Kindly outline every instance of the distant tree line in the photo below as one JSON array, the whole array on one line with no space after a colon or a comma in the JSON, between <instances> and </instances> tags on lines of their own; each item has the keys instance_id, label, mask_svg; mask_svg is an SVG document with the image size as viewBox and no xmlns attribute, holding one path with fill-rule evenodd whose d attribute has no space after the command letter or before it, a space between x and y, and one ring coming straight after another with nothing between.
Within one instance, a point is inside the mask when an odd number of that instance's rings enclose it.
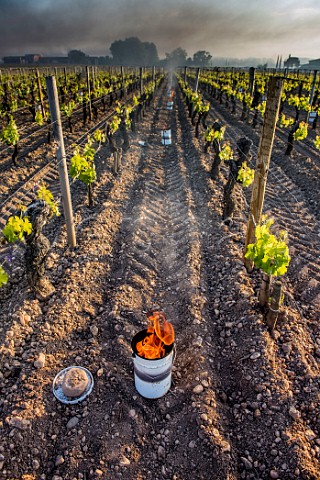
<instances>
[{"instance_id":1,"label":"distant tree line","mask_svg":"<svg viewBox=\"0 0 320 480\"><path fill-rule=\"evenodd\" d=\"M165 54L165 58L160 61L156 45L151 42L142 42L138 37L130 37L123 40L116 40L111 44L110 49L112 56L100 57L96 57L98 64L136 66L142 66L155 65L168 67L185 66L210 66L212 57L210 53L204 50L197 51L192 58L188 56L187 51L179 47L170 52ZM80 50L71 50L68 54L69 63L78 64L92 63L91 58Z\"/></svg>"},{"instance_id":2,"label":"distant tree line","mask_svg":"<svg viewBox=\"0 0 320 480\"><path fill-rule=\"evenodd\" d=\"M111 44L110 49L112 57L114 63L120 65L154 65L158 64L159 60L157 49L155 44L150 42L144 42L140 41L137 37L131 37L124 40L119 40L115 41Z\"/></svg>"}]
</instances>

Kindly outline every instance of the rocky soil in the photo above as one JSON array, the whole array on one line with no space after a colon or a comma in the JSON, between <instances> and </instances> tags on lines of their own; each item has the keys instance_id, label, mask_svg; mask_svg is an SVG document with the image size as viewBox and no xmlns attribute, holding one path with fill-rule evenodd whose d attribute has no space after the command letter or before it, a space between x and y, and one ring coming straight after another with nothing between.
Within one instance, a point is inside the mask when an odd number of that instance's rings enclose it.
<instances>
[{"instance_id":1,"label":"rocky soil","mask_svg":"<svg viewBox=\"0 0 320 480\"><path fill-rule=\"evenodd\" d=\"M99 152L95 208L89 210L84 188L75 183L72 188L78 246L74 251L68 248L65 228L60 218L53 220L46 230L52 246L47 265L47 275L56 291L46 300L36 298L28 286L22 261L23 251L16 251L9 285L0 290L0 478L8 480L71 480L81 479L172 480L302 479L320 480L320 434L319 227L318 220L319 168L314 160L296 151L292 159L285 158L282 141L276 141L267 187L266 207L280 226L288 229L292 262L284 281L285 299L276 330L272 336L256 303L261 274L256 271L249 275L244 268L242 257L250 193L239 193L238 209L231 225L222 223L222 195L228 172L227 165L223 166L220 178L215 182L210 179L211 155L203 153L203 139L197 140L177 86L173 111L167 111L166 83L131 137L131 147L123 156L123 165L117 177L112 172L112 162L107 145ZM167 394L158 400L144 399L135 390L131 346L133 335L146 327L146 312L152 308L162 309L175 327L177 353L173 368L172 386ZM85 400L75 405L64 405L53 396L52 385L56 373L71 365L86 367L94 377L94 389ZM231 144L246 134L258 145L259 135L218 104L212 114L226 123ZM161 130L165 127L172 130L172 146L161 145Z\"/></svg>"}]
</instances>

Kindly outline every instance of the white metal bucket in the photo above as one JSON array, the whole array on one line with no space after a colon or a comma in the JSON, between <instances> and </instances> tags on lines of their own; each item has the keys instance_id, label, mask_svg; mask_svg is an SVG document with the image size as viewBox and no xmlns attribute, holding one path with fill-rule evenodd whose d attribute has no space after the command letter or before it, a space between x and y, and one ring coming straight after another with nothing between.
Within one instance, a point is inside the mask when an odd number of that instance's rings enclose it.
<instances>
[{"instance_id":1,"label":"white metal bucket","mask_svg":"<svg viewBox=\"0 0 320 480\"><path fill-rule=\"evenodd\" d=\"M136 348L136 344L146 337L147 330L139 331L132 340L132 344L134 367L134 374L135 386L139 394L144 397L150 399L155 399L160 398L166 394L170 388L172 376L172 367L175 354L175 349L174 344L165 347L166 351L166 355L160 359L154 359L152 360L140 357L137 353Z\"/></svg>"},{"instance_id":2,"label":"white metal bucket","mask_svg":"<svg viewBox=\"0 0 320 480\"><path fill-rule=\"evenodd\" d=\"M165 145L171 145L171 130L162 130L162 144Z\"/></svg>"}]
</instances>

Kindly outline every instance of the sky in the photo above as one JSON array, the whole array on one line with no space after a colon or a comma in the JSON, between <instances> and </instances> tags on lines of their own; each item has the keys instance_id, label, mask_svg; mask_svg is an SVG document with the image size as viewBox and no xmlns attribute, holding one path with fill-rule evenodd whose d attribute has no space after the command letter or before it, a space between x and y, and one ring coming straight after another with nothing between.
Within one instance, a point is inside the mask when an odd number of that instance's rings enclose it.
<instances>
[{"instance_id":1,"label":"sky","mask_svg":"<svg viewBox=\"0 0 320 480\"><path fill-rule=\"evenodd\" d=\"M27 53L39 53L43 55L62 55L73 49L79 49L90 55L110 55L109 47L113 41L136 36L142 41L155 42L160 58L178 47L185 49L190 57L198 50L208 50L213 57L239 58L252 57L277 59L277 55L282 55L284 60L289 55L313 59L320 58L320 0L67 0L0 0L0 58L7 55L23 55Z\"/></svg>"}]
</instances>

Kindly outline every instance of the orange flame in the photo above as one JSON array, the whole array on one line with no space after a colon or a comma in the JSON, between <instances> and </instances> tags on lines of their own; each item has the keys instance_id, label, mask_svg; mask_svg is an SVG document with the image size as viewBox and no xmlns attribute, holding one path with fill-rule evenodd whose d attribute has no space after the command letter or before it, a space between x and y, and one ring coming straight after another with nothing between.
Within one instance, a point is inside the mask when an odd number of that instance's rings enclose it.
<instances>
[{"instance_id":1,"label":"orange flame","mask_svg":"<svg viewBox=\"0 0 320 480\"><path fill-rule=\"evenodd\" d=\"M174 330L172 324L166 320L166 318L163 312L155 311L151 311L147 313L147 317L150 324L145 338L136 344L136 349L139 356L149 359L155 359L165 357L165 345L170 346L174 341Z\"/></svg>"}]
</instances>

